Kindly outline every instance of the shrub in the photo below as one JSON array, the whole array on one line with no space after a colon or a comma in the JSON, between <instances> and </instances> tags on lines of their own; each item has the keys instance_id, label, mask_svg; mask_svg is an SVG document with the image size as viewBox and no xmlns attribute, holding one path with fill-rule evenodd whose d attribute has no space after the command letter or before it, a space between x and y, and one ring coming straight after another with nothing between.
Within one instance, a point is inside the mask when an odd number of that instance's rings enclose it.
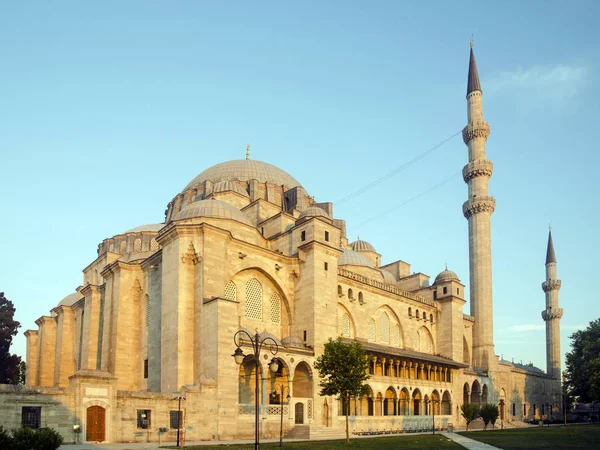
<instances>
[{"instance_id":1,"label":"shrub","mask_svg":"<svg viewBox=\"0 0 600 450\"><path fill-rule=\"evenodd\" d=\"M57 432L50 428L46 428L34 430L28 427L23 427L12 430L12 437L9 437L7 433L0 429L0 449L23 450L57 450L63 442L62 436ZM8 440L6 445L3 445L2 436L3 431Z\"/></svg>"},{"instance_id":2,"label":"shrub","mask_svg":"<svg viewBox=\"0 0 600 450\"><path fill-rule=\"evenodd\" d=\"M469 403L464 403L460 408L462 413L462 417L465 418L467 431L468 431L469 424L479 416L479 406Z\"/></svg>"},{"instance_id":3,"label":"shrub","mask_svg":"<svg viewBox=\"0 0 600 450\"><path fill-rule=\"evenodd\" d=\"M1 425L0 428L0 449L8 449L12 448L12 439L10 435L7 430L5 430Z\"/></svg>"},{"instance_id":4,"label":"shrub","mask_svg":"<svg viewBox=\"0 0 600 450\"><path fill-rule=\"evenodd\" d=\"M12 429L12 450L28 450L37 449L38 445L36 433L35 431L28 427L20 427L22 428Z\"/></svg>"},{"instance_id":5,"label":"shrub","mask_svg":"<svg viewBox=\"0 0 600 450\"><path fill-rule=\"evenodd\" d=\"M55 450L59 448L63 442L63 438L58 432L53 429L49 428L44 428L36 431L38 446L36 450Z\"/></svg>"}]
</instances>

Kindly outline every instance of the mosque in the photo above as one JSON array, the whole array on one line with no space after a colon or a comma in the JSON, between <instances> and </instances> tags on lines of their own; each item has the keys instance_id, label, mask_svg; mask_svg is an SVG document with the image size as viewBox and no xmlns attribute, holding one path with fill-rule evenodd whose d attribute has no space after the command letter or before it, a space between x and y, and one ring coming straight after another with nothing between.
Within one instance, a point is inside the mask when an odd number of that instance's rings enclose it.
<instances>
[{"instance_id":1,"label":"mosque","mask_svg":"<svg viewBox=\"0 0 600 450\"><path fill-rule=\"evenodd\" d=\"M562 414L561 401L559 325L563 310L559 308L556 260L551 234L546 257L545 308L541 315L546 324L547 371L502 360L494 352L492 289L491 217L496 205L487 188L494 166L485 154L490 127L483 117L482 93L474 55L471 47L466 98L468 122L462 133L469 155L462 172L469 193L461 211L468 222L470 314L464 314L465 286L457 274L446 269L432 279L401 260L383 265L380 251L364 240L348 241L345 221L336 217L332 203L317 203L294 177L278 167L249 158L220 163L199 173L167 205L164 223L141 226L102 240L95 257L83 270L82 285L36 321L37 329L27 330L27 377L25 386L0 386L0 414L9 428L21 425L56 428L68 442L136 442L176 440L177 430L186 441L245 439L254 438L255 403L258 399L260 437L278 437L281 419L285 435L298 437L341 436L345 426L344 410L336 398L320 396L315 361L329 338L361 341L371 358L368 393L349 402L350 428L353 433L409 431L432 427L465 426L459 410L463 403L500 404L505 426ZM241 329L264 342L257 365L249 338L236 341L243 353L240 363L236 362L234 336Z\"/></svg>"}]
</instances>

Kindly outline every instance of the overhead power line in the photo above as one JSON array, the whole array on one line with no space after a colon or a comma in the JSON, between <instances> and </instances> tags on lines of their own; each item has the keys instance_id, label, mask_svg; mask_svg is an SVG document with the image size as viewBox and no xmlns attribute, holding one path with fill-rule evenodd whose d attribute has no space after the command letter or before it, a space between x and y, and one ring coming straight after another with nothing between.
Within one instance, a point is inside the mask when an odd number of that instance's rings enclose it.
<instances>
[{"instance_id":1,"label":"overhead power line","mask_svg":"<svg viewBox=\"0 0 600 450\"><path fill-rule=\"evenodd\" d=\"M419 194L414 196L402 203L392 208L385 211L380 214L369 219L359 224L357 227L361 227L366 224L372 221L380 218L392 212L397 210L406 205L422 197L436 189L441 187L446 184L458 175L462 173L462 170L461 170L454 173L450 176L439 183L424 191Z\"/></svg>"},{"instance_id":2,"label":"overhead power line","mask_svg":"<svg viewBox=\"0 0 600 450\"><path fill-rule=\"evenodd\" d=\"M386 180L394 176L401 171L409 167L448 142L461 133L462 129L417 156L405 163L401 166L384 175L376 180L358 190L335 202L336 205L343 203L359 195L376 186Z\"/></svg>"}]
</instances>

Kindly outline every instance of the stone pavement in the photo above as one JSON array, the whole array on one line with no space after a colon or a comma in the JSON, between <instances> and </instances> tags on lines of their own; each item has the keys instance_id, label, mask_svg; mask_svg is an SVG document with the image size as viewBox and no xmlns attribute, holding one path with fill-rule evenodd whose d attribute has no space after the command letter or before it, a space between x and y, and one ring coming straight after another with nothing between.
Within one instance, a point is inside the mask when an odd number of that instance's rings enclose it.
<instances>
[{"instance_id":1,"label":"stone pavement","mask_svg":"<svg viewBox=\"0 0 600 450\"><path fill-rule=\"evenodd\" d=\"M58 450L155 450L160 448L156 441L151 443L124 443L102 444L76 444L78 445L69 444L61 446ZM455 433L445 432L438 433L455 442L469 450L501 450L496 447L471 439ZM187 442L185 446L198 445L219 445L248 444L252 444L253 440L229 440L227 441L211 441ZM368 439L370 438L383 437L374 435L375 436L353 436L352 439ZM263 439L260 443L279 442L279 439ZM175 442L170 441L161 443L161 447L166 446L174 446ZM285 439L284 442L303 441L302 439ZM403 436L413 436L416 434L411 434ZM430 434L428 433L415 433L418 434ZM314 447L318 447L316 443Z\"/></svg>"}]
</instances>

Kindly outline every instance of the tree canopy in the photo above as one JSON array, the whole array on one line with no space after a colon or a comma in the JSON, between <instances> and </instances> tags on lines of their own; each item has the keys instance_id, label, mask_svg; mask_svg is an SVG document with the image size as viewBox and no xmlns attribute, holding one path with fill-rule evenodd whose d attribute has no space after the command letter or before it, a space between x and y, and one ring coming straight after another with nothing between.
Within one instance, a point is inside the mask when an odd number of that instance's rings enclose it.
<instances>
[{"instance_id":1,"label":"tree canopy","mask_svg":"<svg viewBox=\"0 0 600 450\"><path fill-rule=\"evenodd\" d=\"M466 423L466 427L467 431L471 422L479 417L479 413L480 409L477 405L469 403L465 403L460 406L461 414L464 419L465 419Z\"/></svg>"},{"instance_id":2,"label":"tree canopy","mask_svg":"<svg viewBox=\"0 0 600 450\"><path fill-rule=\"evenodd\" d=\"M20 323L14 320L15 307L11 301L5 298L4 293L0 291L0 383L9 384L16 384L24 382L24 364L19 356L9 353L13 337L17 334Z\"/></svg>"},{"instance_id":3,"label":"tree canopy","mask_svg":"<svg viewBox=\"0 0 600 450\"><path fill-rule=\"evenodd\" d=\"M493 426L499 416L499 409L497 405L489 403L480 408L479 414L482 419L484 423L484 429L487 429L487 425L491 422Z\"/></svg>"},{"instance_id":4,"label":"tree canopy","mask_svg":"<svg viewBox=\"0 0 600 450\"><path fill-rule=\"evenodd\" d=\"M577 398L582 402L590 402L596 400L600 400L600 319L596 319L590 323L586 329L577 331L570 336L572 350L566 354L566 387L569 394Z\"/></svg>"}]
</instances>

